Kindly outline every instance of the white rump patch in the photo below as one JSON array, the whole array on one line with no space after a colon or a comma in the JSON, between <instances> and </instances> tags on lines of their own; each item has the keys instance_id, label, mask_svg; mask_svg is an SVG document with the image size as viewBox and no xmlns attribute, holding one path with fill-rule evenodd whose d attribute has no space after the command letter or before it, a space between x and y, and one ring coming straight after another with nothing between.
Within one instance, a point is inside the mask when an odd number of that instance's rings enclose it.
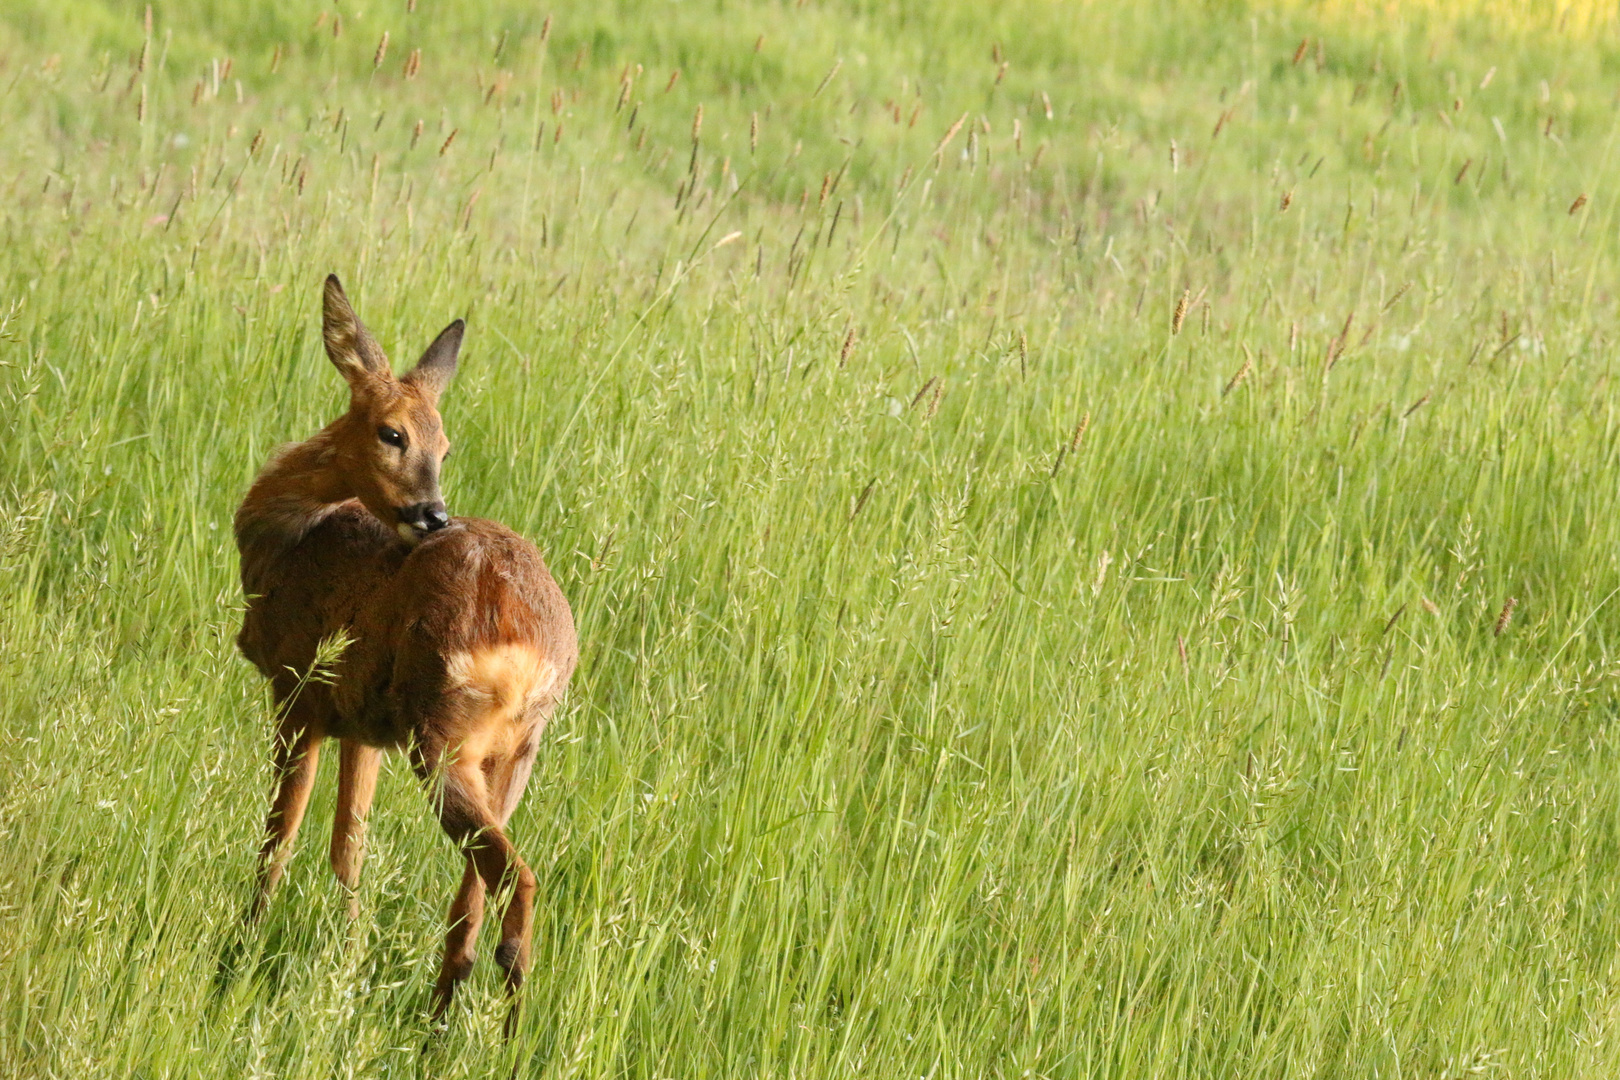
<instances>
[{"instance_id":1,"label":"white rump patch","mask_svg":"<svg viewBox=\"0 0 1620 1080\"><path fill-rule=\"evenodd\" d=\"M504 644L453 654L447 658L446 671L450 689L460 692L487 710L500 712L514 718L522 715L541 702L553 690L557 674L557 666L530 644Z\"/></svg>"}]
</instances>

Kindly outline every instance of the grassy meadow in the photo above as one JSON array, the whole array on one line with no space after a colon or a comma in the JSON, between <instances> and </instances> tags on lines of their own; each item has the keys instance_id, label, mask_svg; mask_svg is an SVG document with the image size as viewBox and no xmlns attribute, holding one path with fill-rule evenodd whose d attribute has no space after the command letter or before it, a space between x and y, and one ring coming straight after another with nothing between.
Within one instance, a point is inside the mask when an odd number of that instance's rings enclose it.
<instances>
[{"instance_id":1,"label":"grassy meadow","mask_svg":"<svg viewBox=\"0 0 1620 1080\"><path fill-rule=\"evenodd\" d=\"M0 25L0 1077L1002 1077L1610 1077L1620 1074L1620 385L1619 27L1594 4L696 0L570 4L9 0ZM443 1033L425 1015L459 862L402 759L384 766L355 926L325 861L336 755L329 755L287 880L261 927L241 929L270 786L268 690L233 646L242 605L230 516L260 462L347 407L319 340L319 282L333 270L400 368L455 316L469 320L460 373L444 400L451 510L501 519L537 541L575 609L583 650L570 701L551 726L512 832L543 882L533 966L518 1034L506 1044L492 936Z\"/></svg>"}]
</instances>

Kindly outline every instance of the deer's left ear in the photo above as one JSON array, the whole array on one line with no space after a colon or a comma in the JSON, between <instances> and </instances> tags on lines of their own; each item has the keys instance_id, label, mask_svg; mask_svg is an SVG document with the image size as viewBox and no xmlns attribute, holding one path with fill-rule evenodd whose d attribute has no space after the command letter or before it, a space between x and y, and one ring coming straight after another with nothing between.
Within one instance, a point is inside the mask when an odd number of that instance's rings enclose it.
<instances>
[{"instance_id":1,"label":"deer's left ear","mask_svg":"<svg viewBox=\"0 0 1620 1080\"><path fill-rule=\"evenodd\" d=\"M337 275L328 275L323 292L323 339L330 359L356 392L371 387L377 380L390 378L388 362L380 347L353 310Z\"/></svg>"},{"instance_id":2,"label":"deer's left ear","mask_svg":"<svg viewBox=\"0 0 1620 1080\"><path fill-rule=\"evenodd\" d=\"M457 360L465 329L464 320L457 319L444 329L428 347L416 365L400 380L420 388L436 399L448 384L456 370Z\"/></svg>"}]
</instances>

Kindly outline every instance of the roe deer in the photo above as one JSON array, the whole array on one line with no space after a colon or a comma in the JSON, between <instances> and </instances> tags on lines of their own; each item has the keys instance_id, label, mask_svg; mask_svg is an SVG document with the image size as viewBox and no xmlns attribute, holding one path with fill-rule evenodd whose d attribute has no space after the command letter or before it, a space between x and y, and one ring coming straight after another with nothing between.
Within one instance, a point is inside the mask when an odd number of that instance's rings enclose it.
<instances>
[{"instance_id":1,"label":"roe deer","mask_svg":"<svg viewBox=\"0 0 1620 1080\"><path fill-rule=\"evenodd\" d=\"M258 888L248 917L261 915L284 870L311 792L323 738L341 739L339 790L329 858L357 913L355 891L363 854L363 833L383 749L406 749L415 771L429 787L443 829L461 846L466 862L433 999L433 1016L439 1018L472 965L486 895L512 890L495 955L511 992L520 986L528 963L537 882L504 831L531 772L540 734L577 664L577 644L570 608L535 547L500 523L448 516L439 489L440 466L449 448L435 404L454 371L465 324L459 319L440 333L410 372L396 379L379 345L357 318L336 276L327 277L324 292L324 344L352 391L349 410L307 441L280 447L258 474L234 519L247 607L238 646L271 683L279 717L273 752L277 786L259 859ZM310 677L320 644L341 633L350 640L323 680Z\"/></svg>"}]
</instances>

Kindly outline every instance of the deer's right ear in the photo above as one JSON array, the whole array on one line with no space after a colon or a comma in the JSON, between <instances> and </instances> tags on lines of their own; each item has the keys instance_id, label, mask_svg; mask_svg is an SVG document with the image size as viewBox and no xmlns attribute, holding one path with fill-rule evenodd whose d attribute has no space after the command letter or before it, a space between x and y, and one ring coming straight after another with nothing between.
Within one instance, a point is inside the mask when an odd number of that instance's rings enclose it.
<instances>
[{"instance_id":1,"label":"deer's right ear","mask_svg":"<svg viewBox=\"0 0 1620 1080\"><path fill-rule=\"evenodd\" d=\"M402 382L421 387L435 403L455 372L457 360L466 325L462 319L456 319L440 333L427 349L415 367L400 378Z\"/></svg>"},{"instance_id":2,"label":"deer's right ear","mask_svg":"<svg viewBox=\"0 0 1620 1080\"><path fill-rule=\"evenodd\" d=\"M328 356L352 387L356 389L378 377L388 377L390 370L385 355L354 312L336 275L329 275L325 282L323 310L323 339Z\"/></svg>"}]
</instances>

